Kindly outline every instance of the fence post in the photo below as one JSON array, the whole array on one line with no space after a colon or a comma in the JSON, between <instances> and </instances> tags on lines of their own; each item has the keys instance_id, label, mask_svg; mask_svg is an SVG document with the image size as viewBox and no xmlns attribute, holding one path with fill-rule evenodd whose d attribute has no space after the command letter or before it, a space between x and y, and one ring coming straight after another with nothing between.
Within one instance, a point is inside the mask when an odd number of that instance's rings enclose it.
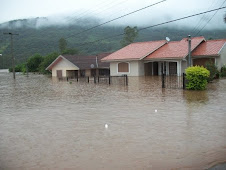
<instances>
[{"instance_id":1,"label":"fence post","mask_svg":"<svg viewBox=\"0 0 226 170\"><path fill-rule=\"evenodd\" d=\"M183 73L183 88L184 90L186 86L185 79L185 73Z\"/></svg>"},{"instance_id":2,"label":"fence post","mask_svg":"<svg viewBox=\"0 0 226 170\"><path fill-rule=\"evenodd\" d=\"M94 76L94 82L96 85L96 76Z\"/></svg>"},{"instance_id":3,"label":"fence post","mask_svg":"<svg viewBox=\"0 0 226 170\"><path fill-rule=\"evenodd\" d=\"M111 76L109 74L109 86L111 83Z\"/></svg>"},{"instance_id":4,"label":"fence post","mask_svg":"<svg viewBox=\"0 0 226 170\"><path fill-rule=\"evenodd\" d=\"M78 81L78 75L77 77L77 83Z\"/></svg>"},{"instance_id":5,"label":"fence post","mask_svg":"<svg viewBox=\"0 0 226 170\"><path fill-rule=\"evenodd\" d=\"M88 78L87 77L88 80L88 84L89 82L89 75Z\"/></svg>"},{"instance_id":6,"label":"fence post","mask_svg":"<svg viewBox=\"0 0 226 170\"><path fill-rule=\"evenodd\" d=\"M99 75L98 77L98 84L99 82Z\"/></svg>"},{"instance_id":7,"label":"fence post","mask_svg":"<svg viewBox=\"0 0 226 170\"><path fill-rule=\"evenodd\" d=\"M128 86L128 77L129 76L125 75L126 82L126 86Z\"/></svg>"},{"instance_id":8,"label":"fence post","mask_svg":"<svg viewBox=\"0 0 226 170\"><path fill-rule=\"evenodd\" d=\"M165 77L164 79L165 76L163 72L162 75L162 88L165 88Z\"/></svg>"}]
</instances>

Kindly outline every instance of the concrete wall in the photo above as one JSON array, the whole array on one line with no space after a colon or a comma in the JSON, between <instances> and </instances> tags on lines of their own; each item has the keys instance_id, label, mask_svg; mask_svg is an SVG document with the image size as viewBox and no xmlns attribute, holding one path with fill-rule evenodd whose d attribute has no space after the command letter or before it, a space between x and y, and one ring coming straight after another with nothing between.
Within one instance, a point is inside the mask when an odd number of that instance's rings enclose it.
<instances>
[{"instance_id":1,"label":"concrete wall","mask_svg":"<svg viewBox=\"0 0 226 170\"><path fill-rule=\"evenodd\" d=\"M216 62L218 69L222 69L220 68L224 65L226 65L226 42L220 52L220 57L218 57L216 58Z\"/></svg>"},{"instance_id":2,"label":"concrete wall","mask_svg":"<svg viewBox=\"0 0 226 170\"><path fill-rule=\"evenodd\" d=\"M68 76L66 70L78 70L80 69L73 64L67 60L63 59L60 61L58 61L60 62L56 64L52 69L52 77L57 77L57 70L62 70L62 75L63 77L67 77Z\"/></svg>"},{"instance_id":3,"label":"concrete wall","mask_svg":"<svg viewBox=\"0 0 226 170\"><path fill-rule=\"evenodd\" d=\"M121 73L123 72L118 72L118 63L122 63L120 62L111 62L110 65L110 72L111 76L120 76L124 74L128 75L129 76L144 76L144 62L142 61L124 61L129 64L129 72Z\"/></svg>"},{"instance_id":4,"label":"concrete wall","mask_svg":"<svg viewBox=\"0 0 226 170\"><path fill-rule=\"evenodd\" d=\"M186 61L182 61L181 64L181 72L182 74L185 73L185 69L187 68L187 62Z\"/></svg>"}]
</instances>

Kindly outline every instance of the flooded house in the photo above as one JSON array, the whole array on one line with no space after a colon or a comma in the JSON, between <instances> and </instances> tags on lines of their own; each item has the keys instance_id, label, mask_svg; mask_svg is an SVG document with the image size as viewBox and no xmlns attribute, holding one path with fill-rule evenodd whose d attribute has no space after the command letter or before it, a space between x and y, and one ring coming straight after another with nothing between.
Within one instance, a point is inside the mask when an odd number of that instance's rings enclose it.
<instances>
[{"instance_id":1,"label":"flooded house","mask_svg":"<svg viewBox=\"0 0 226 170\"><path fill-rule=\"evenodd\" d=\"M102 54L86 56L78 55L61 55L56 58L46 69L52 72L52 77L63 78L67 78L65 77L72 78L90 76L106 76L110 74L110 64L105 62L101 62L101 59L109 55L111 53L102 53Z\"/></svg>"},{"instance_id":2,"label":"flooded house","mask_svg":"<svg viewBox=\"0 0 226 170\"><path fill-rule=\"evenodd\" d=\"M110 63L110 70L111 76L116 76L120 75L125 74L129 76L147 76L160 75L163 73L167 75L174 75L181 76L185 71L188 66L188 38L185 38L179 41L169 41L169 37L165 40L144 42L139 42L133 43L109 55L102 59L102 61ZM226 62L226 39L214 40L207 40L202 36L200 37L195 37L191 38L191 65L196 65L205 66L206 62L211 61L216 64L219 70Z\"/></svg>"}]
</instances>

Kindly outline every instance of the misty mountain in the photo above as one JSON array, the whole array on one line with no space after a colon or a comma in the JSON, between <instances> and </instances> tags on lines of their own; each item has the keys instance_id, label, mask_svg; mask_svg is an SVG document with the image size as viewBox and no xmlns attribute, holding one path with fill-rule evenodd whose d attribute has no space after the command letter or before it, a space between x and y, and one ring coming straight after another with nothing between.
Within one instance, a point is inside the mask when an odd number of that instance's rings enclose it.
<instances>
[{"instance_id":1,"label":"misty mountain","mask_svg":"<svg viewBox=\"0 0 226 170\"><path fill-rule=\"evenodd\" d=\"M27 58L37 53L44 55L53 52L58 52L58 42L61 37L66 39L69 48L75 48L79 50L81 54L87 55L88 54L95 54L103 52L112 52L121 49L120 42L124 36L113 36L123 33L124 27L122 26L102 26L83 33L79 33L89 28L101 24L98 19L89 17L91 18L84 18L80 20L69 20L66 22L45 18L38 18L18 20L7 22L0 25L0 54L4 55L0 57L0 68L7 68L11 66L10 45L10 36L2 34L10 32L20 34L13 37L14 43L14 54L17 64L26 61ZM184 27L168 27L157 27L140 31L136 41L148 41L165 39L165 37L169 37L171 41L180 40L190 34L194 37L195 32L193 29ZM215 29L213 30L203 31L196 36L204 35L207 40L208 38L217 39L226 38L226 30L220 29ZM94 41L102 39L100 41L94 42ZM112 37L107 39L106 37ZM86 43L91 42L93 43Z\"/></svg>"}]
</instances>

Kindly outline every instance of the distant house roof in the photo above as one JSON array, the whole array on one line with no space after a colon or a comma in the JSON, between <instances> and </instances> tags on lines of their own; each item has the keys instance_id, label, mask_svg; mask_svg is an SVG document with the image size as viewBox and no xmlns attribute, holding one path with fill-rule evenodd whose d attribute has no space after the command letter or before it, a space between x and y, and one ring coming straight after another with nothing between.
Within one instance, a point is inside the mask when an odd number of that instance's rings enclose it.
<instances>
[{"instance_id":1,"label":"distant house roof","mask_svg":"<svg viewBox=\"0 0 226 170\"><path fill-rule=\"evenodd\" d=\"M82 70L85 69L89 69L94 68L92 69L99 68L109 68L110 66L110 64L109 63L105 63L101 62L101 59L112 53L103 53L95 56L93 55L88 56L76 55L61 55L54 60L46 69L47 70L52 70L53 67L63 59L65 59L69 61L80 69Z\"/></svg>"},{"instance_id":2,"label":"distant house roof","mask_svg":"<svg viewBox=\"0 0 226 170\"><path fill-rule=\"evenodd\" d=\"M221 39L219 40L209 40L202 43L192 52L192 56L215 56L219 55L220 52L224 45L226 45L226 39Z\"/></svg>"},{"instance_id":3,"label":"distant house roof","mask_svg":"<svg viewBox=\"0 0 226 170\"><path fill-rule=\"evenodd\" d=\"M159 59L176 58L185 58L188 54L188 38L185 38L180 41L175 41L169 42L165 45L159 49L149 55L145 58L145 60L152 59ZM191 41L191 51L193 51L201 42L205 41L204 37L193 37Z\"/></svg>"},{"instance_id":4,"label":"distant house roof","mask_svg":"<svg viewBox=\"0 0 226 170\"><path fill-rule=\"evenodd\" d=\"M129 60L140 60L147 56L148 55L161 47L168 42L165 40L160 40L162 41L157 41L141 42L133 43L113 53L102 59L102 61L106 61Z\"/></svg>"}]
</instances>

